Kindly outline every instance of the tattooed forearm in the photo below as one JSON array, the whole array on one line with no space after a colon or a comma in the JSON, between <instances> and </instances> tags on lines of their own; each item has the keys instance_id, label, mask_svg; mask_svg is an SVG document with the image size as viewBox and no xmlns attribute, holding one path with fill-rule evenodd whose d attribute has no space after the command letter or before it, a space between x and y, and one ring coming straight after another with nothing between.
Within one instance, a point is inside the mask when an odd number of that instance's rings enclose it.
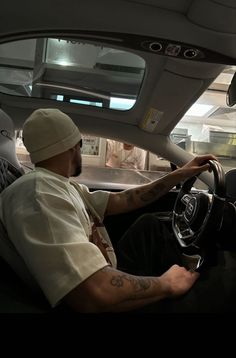
<instances>
[{"instance_id":1,"label":"tattooed forearm","mask_svg":"<svg viewBox=\"0 0 236 358\"><path fill-rule=\"evenodd\" d=\"M136 189L133 193L133 190L128 190L124 192L126 196L126 201L128 206L130 206L134 204L135 202L135 201L134 197L136 193Z\"/></svg>"},{"instance_id":2,"label":"tattooed forearm","mask_svg":"<svg viewBox=\"0 0 236 358\"><path fill-rule=\"evenodd\" d=\"M135 188L124 190L118 193L110 193L105 215L111 215L118 214L131 211L145 206L153 202L158 199L165 194L182 179L180 173L176 170L175 172L165 175L165 176L147 184L141 185Z\"/></svg>"},{"instance_id":3,"label":"tattooed forearm","mask_svg":"<svg viewBox=\"0 0 236 358\"><path fill-rule=\"evenodd\" d=\"M142 291L144 291L150 288L152 281L150 278L146 277L137 277L124 274L122 275L116 275L111 278L111 285L119 288L124 286L127 282L130 283L130 284L134 290L135 295L136 297L136 294Z\"/></svg>"},{"instance_id":4,"label":"tattooed forearm","mask_svg":"<svg viewBox=\"0 0 236 358\"><path fill-rule=\"evenodd\" d=\"M148 189L144 187L142 188L134 189L125 191L127 205L130 207L134 205L139 199L139 201L147 203L152 201L155 200L158 195L163 193L164 190L165 192L166 186L162 183L157 183L150 189Z\"/></svg>"},{"instance_id":5,"label":"tattooed forearm","mask_svg":"<svg viewBox=\"0 0 236 358\"><path fill-rule=\"evenodd\" d=\"M162 183L157 183L153 188L143 193L141 193L140 198L141 200L145 202L149 202L153 200L157 197L157 195L163 192L166 188L166 186Z\"/></svg>"}]
</instances>

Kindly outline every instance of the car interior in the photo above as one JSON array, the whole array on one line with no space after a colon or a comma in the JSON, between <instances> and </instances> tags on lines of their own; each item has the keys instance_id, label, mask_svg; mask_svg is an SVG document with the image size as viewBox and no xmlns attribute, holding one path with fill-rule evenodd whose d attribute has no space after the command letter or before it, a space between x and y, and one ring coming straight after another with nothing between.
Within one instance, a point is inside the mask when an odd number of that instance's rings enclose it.
<instances>
[{"instance_id":1,"label":"car interior","mask_svg":"<svg viewBox=\"0 0 236 358\"><path fill-rule=\"evenodd\" d=\"M232 243L226 239L236 233L236 80L236 2L232 0L110 0L68 0L66 4L59 0L56 5L44 0L37 6L28 0L14 4L14 14L8 2L1 5L0 24L0 192L26 172L33 169L28 153L22 144L22 126L27 117L37 108L57 108L68 114L78 126L82 133L84 142L83 172L76 180L94 190L119 191L154 180L183 165L197 154L213 153L219 160L210 162L211 170L189 180L174 188L167 194L147 207L128 213L104 218L104 222L114 246L130 225L142 214L152 212L165 222L173 233L181 250L188 255L200 255L197 269L202 269L218 236L224 237L226 249ZM25 264L8 238L2 223L0 224L0 313L45 313L64 312L64 307L50 308L39 288L31 285L31 276ZM147 154L144 170L109 168L105 167L106 141L108 139L130 143L145 150Z\"/></svg>"}]
</instances>

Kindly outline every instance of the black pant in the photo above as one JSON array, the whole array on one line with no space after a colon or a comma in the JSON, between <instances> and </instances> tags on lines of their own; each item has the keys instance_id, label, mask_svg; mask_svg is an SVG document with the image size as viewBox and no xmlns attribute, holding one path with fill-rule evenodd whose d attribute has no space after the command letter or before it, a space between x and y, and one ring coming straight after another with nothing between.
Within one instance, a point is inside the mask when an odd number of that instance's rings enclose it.
<instances>
[{"instance_id":1,"label":"black pant","mask_svg":"<svg viewBox=\"0 0 236 358\"><path fill-rule=\"evenodd\" d=\"M163 273L175 263L181 265L182 263L180 251L177 247L176 242L164 223L159 220L155 214L145 214L138 219L128 230L119 241L117 247L117 251L118 269L131 274L147 276L157 276Z\"/></svg>"},{"instance_id":2,"label":"black pant","mask_svg":"<svg viewBox=\"0 0 236 358\"><path fill-rule=\"evenodd\" d=\"M131 274L149 276L159 276L174 264L182 265L181 255L180 251L175 240L166 227L154 214L146 214L141 217L131 226L118 243L117 249L118 269ZM200 277L188 293L178 298L172 299L166 299L147 306L134 312L165 313L179 313L183 314L208 313L221 313L236 312L236 253L232 252L219 250L217 254L218 258L218 265L209 267L201 273Z\"/></svg>"}]
</instances>

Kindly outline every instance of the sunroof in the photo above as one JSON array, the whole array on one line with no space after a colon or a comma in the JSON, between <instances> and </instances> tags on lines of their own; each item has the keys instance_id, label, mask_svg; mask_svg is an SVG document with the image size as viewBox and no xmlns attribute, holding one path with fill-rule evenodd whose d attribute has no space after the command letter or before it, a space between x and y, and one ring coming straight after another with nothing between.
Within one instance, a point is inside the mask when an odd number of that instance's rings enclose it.
<instances>
[{"instance_id":1,"label":"sunroof","mask_svg":"<svg viewBox=\"0 0 236 358\"><path fill-rule=\"evenodd\" d=\"M22 40L0 45L0 92L13 95L43 98L68 102L75 104L87 106L92 106L120 110L122 111L131 109L134 105L137 99L143 79L145 71L145 63L144 59L132 52L118 48L108 47L99 43L88 43L83 40L52 38L39 38L35 39Z\"/></svg>"}]
</instances>

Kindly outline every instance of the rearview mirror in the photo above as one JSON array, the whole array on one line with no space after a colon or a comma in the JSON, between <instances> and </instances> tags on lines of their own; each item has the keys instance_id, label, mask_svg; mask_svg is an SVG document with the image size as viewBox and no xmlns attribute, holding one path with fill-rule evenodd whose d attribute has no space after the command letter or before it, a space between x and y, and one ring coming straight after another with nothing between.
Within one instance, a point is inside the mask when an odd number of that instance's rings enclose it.
<instances>
[{"instance_id":1,"label":"rearview mirror","mask_svg":"<svg viewBox=\"0 0 236 358\"><path fill-rule=\"evenodd\" d=\"M229 107L231 107L235 105L236 103L236 73L235 73L231 81L230 87L229 85L227 92L226 101L226 102Z\"/></svg>"}]
</instances>

